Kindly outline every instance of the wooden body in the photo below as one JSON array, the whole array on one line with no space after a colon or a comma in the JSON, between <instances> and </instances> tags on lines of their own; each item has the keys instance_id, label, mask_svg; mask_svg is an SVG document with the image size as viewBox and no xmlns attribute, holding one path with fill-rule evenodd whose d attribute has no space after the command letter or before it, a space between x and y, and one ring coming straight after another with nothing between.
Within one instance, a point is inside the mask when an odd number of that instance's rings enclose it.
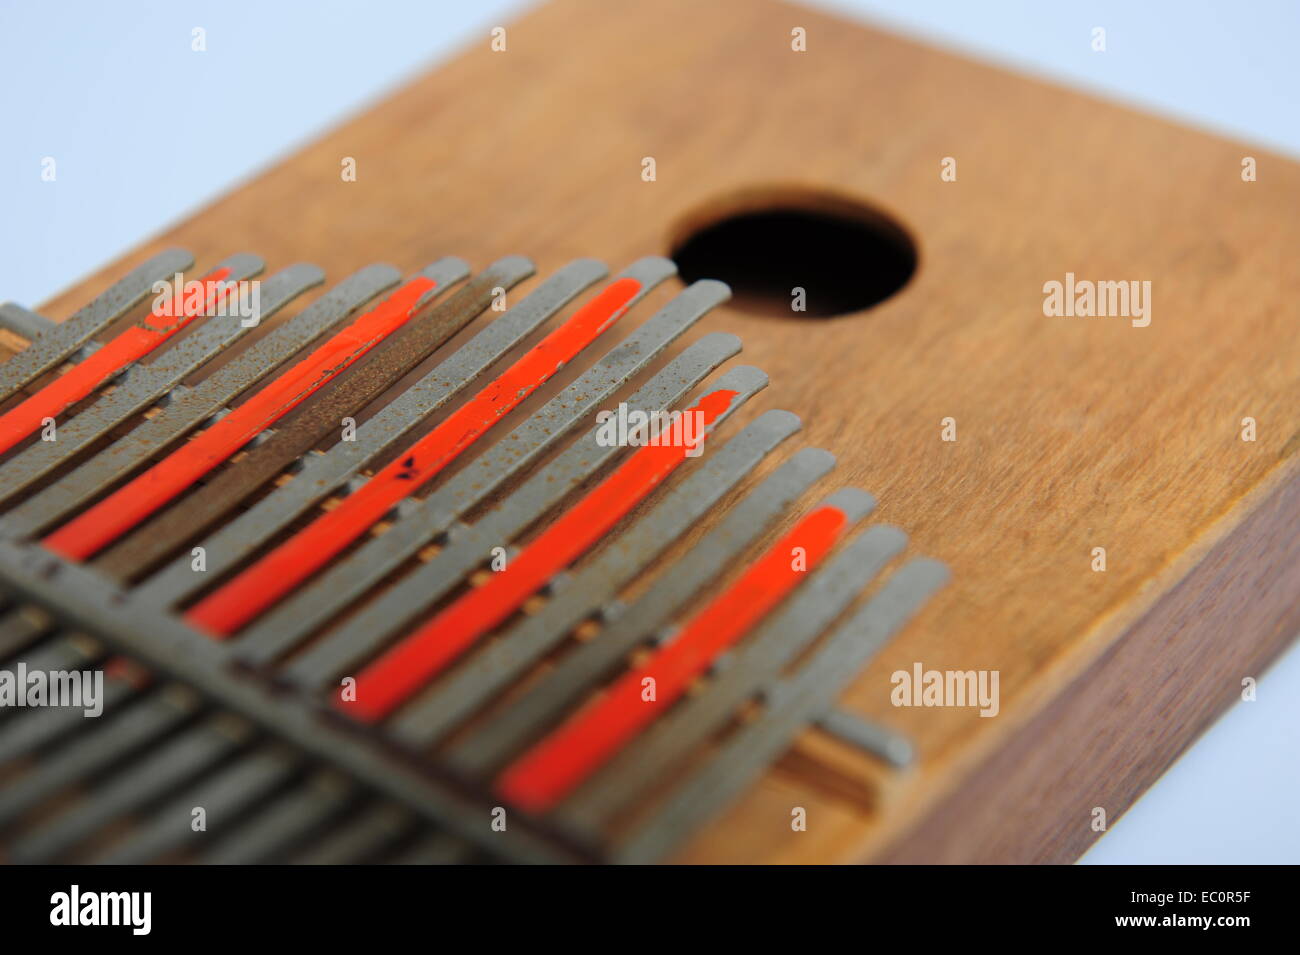
<instances>
[{"instance_id":1,"label":"wooden body","mask_svg":"<svg viewBox=\"0 0 1300 955\"><path fill-rule=\"evenodd\" d=\"M374 260L412 268L449 253L481 266L506 253L530 255L543 276L578 255L622 265L641 254L665 253L681 230L733 206L795 191L867 201L896 218L916 241L921 265L903 292L868 312L828 320L760 317L723 307L695 332L734 331L773 384L753 408L786 407L805 419L803 442L838 454L833 482L867 487L880 499L879 517L906 529L916 550L948 562L954 579L855 682L843 706L910 734L921 758L900 774L812 732L744 800L680 851L681 861L1070 861L1091 843L1093 806L1114 821L1300 629L1300 514L1299 443L1300 167L1260 152L795 7L763 2L613 4L558 0L509 25L507 53L491 52L489 38L49 303L45 313L60 319L149 253L173 243L192 249L202 267L239 248L263 254L271 267L315 261L335 280ZM1000 670L1001 713L988 719L969 708L894 708L889 674L917 662L928 668ZM1150 280L1152 322L1043 315L1043 285L1068 273L1091 280ZM790 807L808 809L808 831L791 832ZM791 51L791 28L806 28L808 52ZM1258 182L1240 179L1245 155L1257 158ZM342 158L356 158L357 182L340 179ZM941 181L942 158L957 159L957 181ZM941 441L941 420L956 419L957 441ZM1242 418L1256 419L1257 441L1242 441ZM644 156L656 158L656 181L641 179ZM1093 548L1106 548L1106 572L1093 572Z\"/></svg>"}]
</instances>

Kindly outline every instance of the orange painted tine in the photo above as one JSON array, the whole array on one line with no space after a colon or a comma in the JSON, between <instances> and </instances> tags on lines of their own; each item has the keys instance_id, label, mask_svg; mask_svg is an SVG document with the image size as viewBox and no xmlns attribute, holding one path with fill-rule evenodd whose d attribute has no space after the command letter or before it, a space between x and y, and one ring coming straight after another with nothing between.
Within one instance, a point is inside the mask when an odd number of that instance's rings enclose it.
<instances>
[{"instance_id":1,"label":"orange painted tine","mask_svg":"<svg viewBox=\"0 0 1300 955\"><path fill-rule=\"evenodd\" d=\"M404 284L373 309L366 312L213 425L142 474L44 539L45 546L69 559L82 560L93 555L192 485L351 365L391 333L411 319L438 283L421 275Z\"/></svg>"},{"instance_id":2,"label":"orange painted tine","mask_svg":"<svg viewBox=\"0 0 1300 955\"><path fill-rule=\"evenodd\" d=\"M348 546L405 497L433 477L606 330L625 312L642 288L641 283L629 277L616 280L449 417L335 507L190 609L184 617L197 628L218 636L229 635L270 606Z\"/></svg>"},{"instance_id":3,"label":"orange painted tine","mask_svg":"<svg viewBox=\"0 0 1300 955\"><path fill-rule=\"evenodd\" d=\"M0 453L7 451L42 427L45 419L53 419L130 365L162 344L199 316L207 312L237 288L237 282L225 282L232 273L231 267L222 266L205 276L194 293L201 289L202 294L187 294L182 288L160 306L156 303L145 321L123 331L69 370L0 416Z\"/></svg>"},{"instance_id":4,"label":"orange painted tine","mask_svg":"<svg viewBox=\"0 0 1300 955\"><path fill-rule=\"evenodd\" d=\"M440 672L485 633L506 619L548 580L593 545L684 461L715 422L730 410L740 392L718 389L703 396L686 414L700 413L704 425L696 431L700 436L693 444L683 439L682 418L677 419L665 444L644 446L519 553L504 570L495 574L487 583L465 594L370 665L358 678L355 701L338 703L341 709L368 723L382 718L430 678Z\"/></svg>"},{"instance_id":5,"label":"orange painted tine","mask_svg":"<svg viewBox=\"0 0 1300 955\"><path fill-rule=\"evenodd\" d=\"M688 690L690 684L773 608L828 554L850 523L845 513L833 506L823 506L809 513L744 572L741 577L689 621L675 639L640 666L634 668L507 768L497 782L498 793L519 807L536 812L548 810ZM800 547L806 558L798 568L793 557Z\"/></svg>"}]
</instances>

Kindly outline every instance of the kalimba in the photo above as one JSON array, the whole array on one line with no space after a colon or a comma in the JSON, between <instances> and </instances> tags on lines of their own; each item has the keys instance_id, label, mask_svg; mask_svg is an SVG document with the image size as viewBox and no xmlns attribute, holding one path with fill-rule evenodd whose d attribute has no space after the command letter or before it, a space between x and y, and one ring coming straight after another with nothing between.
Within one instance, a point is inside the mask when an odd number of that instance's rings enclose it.
<instances>
[{"instance_id":1,"label":"kalimba","mask_svg":"<svg viewBox=\"0 0 1300 955\"><path fill-rule=\"evenodd\" d=\"M794 7L763 3L609 5L561 0L533 12L39 310L0 306L12 357L0 367L0 670L105 673L102 715L49 707L0 713L0 834L8 861L385 862L458 861L1070 861L1096 837L1097 808L1113 820L1296 633L1300 602L1295 249L1300 170L1281 159ZM657 416L663 440L607 440L615 425ZM995 678L993 701L949 698L977 675ZM256 322L234 306L256 288Z\"/></svg>"}]
</instances>

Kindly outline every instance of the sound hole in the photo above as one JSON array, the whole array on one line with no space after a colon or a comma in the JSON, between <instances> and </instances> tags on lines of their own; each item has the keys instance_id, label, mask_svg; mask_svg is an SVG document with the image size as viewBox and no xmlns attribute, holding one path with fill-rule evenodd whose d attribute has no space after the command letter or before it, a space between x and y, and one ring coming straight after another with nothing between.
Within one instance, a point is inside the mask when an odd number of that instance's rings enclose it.
<instances>
[{"instance_id":1,"label":"sound hole","mask_svg":"<svg viewBox=\"0 0 1300 955\"><path fill-rule=\"evenodd\" d=\"M742 210L722 217L710 216L703 225L685 230L670 252L685 282L711 277L729 283L733 292L732 307L758 314L794 318L826 318L860 312L886 300L905 286L917 268L916 248L904 230L887 217L865 206L839 201L816 204L787 200L758 209L751 198Z\"/></svg>"}]
</instances>

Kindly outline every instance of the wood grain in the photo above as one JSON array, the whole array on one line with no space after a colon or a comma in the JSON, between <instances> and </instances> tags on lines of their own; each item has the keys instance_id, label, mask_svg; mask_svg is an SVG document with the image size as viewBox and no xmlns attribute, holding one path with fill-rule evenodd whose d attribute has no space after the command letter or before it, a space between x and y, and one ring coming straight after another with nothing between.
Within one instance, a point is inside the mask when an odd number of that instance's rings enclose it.
<instances>
[{"instance_id":1,"label":"wood grain","mask_svg":"<svg viewBox=\"0 0 1300 955\"><path fill-rule=\"evenodd\" d=\"M1297 631L1297 433L1300 168L1278 157L792 6L768 2L610 4L557 0L509 25L506 54L482 42L44 306L59 318L164 244L189 247L202 266L240 248L260 253L272 267L312 260L335 280L373 260L413 269L448 253L480 266L507 252L532 256L543 276L577 255L623 264L636 256L663 252L684 227L742 202L792 189L871 203L900 221L919 245L920 268L903 292L869 312L827 320L757 317L726 307L701 324L741 335L747 361L769 371L773 384L754 408L787 407L805 419L804 441L839 455L835 482L864 486L880 498L879 516L908 530L915 550L946 560L954 580L854 684L843 705L912 735L922 757L914 771L893 774L812 734L746 798L681 852L681 861L1069 861L1090 842L1086 807L1106 805L1112 822ZM999 669L1002 713L988 720L967 709L895 709L888 674L916 661L930 668ZM1043 284L1070 271L1082 278L1152 282L1152 322L1043 316ZM789 831L791 805L809 809L808 832ZM1240 180L1242 156L1257 157L1258 182ZM940 160L957 158L957 182L940 181ZM807 53L790 50L792 27L807 29ZM956 418L958 441L940 441L940 420ZM1091 548L1106 547L1108 570L1091 571ZM1239 439L1242 417L1258 421L1257 441ZM358 181L341 181L340 161L356 158ZM643 156L656 157L657 181L641 181Z\"/></svg>"}]
</instances>

